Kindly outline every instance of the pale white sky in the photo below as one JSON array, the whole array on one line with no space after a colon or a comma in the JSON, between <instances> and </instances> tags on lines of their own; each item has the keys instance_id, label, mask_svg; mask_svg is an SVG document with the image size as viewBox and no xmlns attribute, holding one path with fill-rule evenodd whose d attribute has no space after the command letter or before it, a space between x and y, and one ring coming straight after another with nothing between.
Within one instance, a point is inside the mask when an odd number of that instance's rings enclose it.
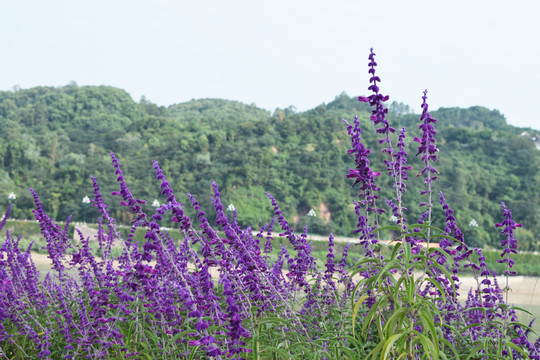
<instances>
[{"instance_id":1,"label":"pale white sky","mask_svg":"<svg viewBox=\"0 0 540 360\"><path fill-rule=\"evenodd\" d=\"M370 47L375 47L382 92L420 112L422 90L428 88L430 108L480 105L501 111L510 124L540 129L540 112L536 106L540 97L540 47L537 42L540 32L540 1L458 0L390 0L386 1L338 0L319 1L271 0L214 0L128 0L19 0L0 3L0 90L11 90L15 84L24 89L40 85L61 86L73 81L81 85L109 85L125 89L138 102L142 95L158 105L169 105L197 98L213 97L237 100L270 110L291 105L302 111L332 100L343 91L355 96L368 94L367 58Z\"/></svg>"}]
</instances>

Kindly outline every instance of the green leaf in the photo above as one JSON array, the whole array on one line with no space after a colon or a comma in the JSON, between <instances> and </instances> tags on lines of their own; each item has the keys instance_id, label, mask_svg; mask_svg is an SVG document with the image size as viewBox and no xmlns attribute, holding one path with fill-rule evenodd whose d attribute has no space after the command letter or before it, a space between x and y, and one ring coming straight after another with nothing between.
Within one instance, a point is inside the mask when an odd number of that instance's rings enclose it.
<instances>
[{"instance_id":1,"label":"green leaf","mask_svg":"<svg viewBox=\"0 0 540 360\"><path fill-rule=\"evenodd\" d=\"M361 297L360 297L356 303L355 304L353 309L352 320L352 326L353 336L355 336L355 325L357 313L360 307L361 303L365 301L365 300L369 297L365 295Z\"/></svg>"},{"instance_id":2,"label":"green leaf","mask_svg":"<svg viewBox=\"0 0 540 360\"><path fill-rule=\"evenodd\" d=\"M424 280L431 283L432 284L438 289L442 296L443 301L446 302L447 300L446 294L441 285L431 277L425 277Z\"/></svg>"},{"instance_id":3,"label":"green leaf","mask_svg":"<svg viewBox=\"0 0 540 360\"><path fill-rule=\"evenodd\" d=\"M403 242L395 242L395 244L392 251L391 256L392 259L394 259L398 253L398 251L402 246L403 248Z\"/></svg>"},{"instance_id":4,"label":"green leaf","mask_svg":"<svg viewBox=\"0 0 540 360\"><path fill-rule=\"evenodd\" d=\"M479 343L478 345L473 348L469 355L466 359L466 360L470 359L477 354L479 350L480 350L484 347L484 343Z\"/></svg>"},{"instance_id":5,"label":"green leaf","mask_svg":"<svg viewBox=\"0 0 540 360\"><path fill-rule=\"evenodd\" d=\"M283 360L284 359L290 359L290 355L288 352L281 348L273 346L261 346L261 350L260 354L262 355L266 353L270 353L271 355L276 354L281 355Z\"/></svg>"},{"instance_id":6,"label":"green leaf","mask_svg":"<svg viewBox=\"0 0 540 360\"><path fill-rule=\"evenodd\" d=\"M391 274L389 274L389 270L395 267L398 267L399 265L398 259L394 259L386 263L386 264L377 275L375 278L370 278L367 283L373 283L374 286L379 287L378 285L380 280L383 276L391 276Z\"/></svg>"},{"instance_id":7,"label":"green leaf","mask_svg":"<svg viewBox=\"0 0 540 360\"><path fill-rule=\"evenodd\" d=\"M407 314L408 310L407 308L401 308L399 309L394 311L394 312L390 317L385 324L385 336L387 337L392 333L393 333L399 329L394 329L394 326L399 324L400 323L402 318Z\"/></svg>"},{"instance_id":8,"label":"green leaf","mask_svg":"<svg viewBox=\"0 0 540 360\"><path fill-rule=\"evenodd\" d=\"M435 230L441 233L445 233L444 232L442 229L435 227L431 225L425 224L415 224L415 227L427 229L430 229Z\"/></svg>"},{"instance_id":9,"label":"green leaf","mask_svg":"<svg viewBox=\"0 0 540 360\"><path fill-rule=\"evenodd\" d=\"M413 232L405 234L404 234L400 236L393 239L395 241L401 239L403 239L407 237L416 237L425 238L426 235L422 232Z\"/></svg>"},{"instance_id":10,"label":"green leaf","mask_svg":"<svg viewBox=\"0 0 540 360\"><path fill-rule=\"evenodd\" d=\"M361 265L369 263L379 263L380 261L379 259L369 258L365 258L361 260L354 264L352 268L354 269L349 277L349 281L351 281L354 276L365 269L361 267Z\"/></svg>"},{"instance_id":11,"label":"green leaf","mask_svg":"<svg viewBox=\"0 0 540 360\"><path fill-rule=\"evenodd\" d=\"M533 314L529 311L523 308L515 306L512 306L511 309L516 310L518 310L526 313L532 316L534 316L534 314Z\"/></svg>"},{"instance_id":12,"label":"green leaf","mask_svg":"<svg viewBox=\"0 0 540 360\"><path fill-rule=\"evenodd\" d=\"M440 337L439 340L440 343L445 344L447 348L451 350L454 356L454 359L459 359L459 356L456 349L455 348L452 343L443 337ZM445 352L443 351L444 352L440 352L441 357L445 358L446 359L447 358ZM441 351L445 349L441 347Z\"/></svg>"},{"instance_id":13,"label":"green leaf","mask_svg":"<svg viewBox=\"0 0 540 360\"><path fill-rule=\"evenodd\" d=\"M430 333L431 334L432 344L438 344L439 340L433 321L432 313L431 313L424 308L423 307L420 311L420 317L422 324L424 328L424 333L428 328ZM438 358L440 354L439 353L439 347L435 345L436 357Z\"/></svg>"},{"instance_id":14,"label":"green leaf","mask_svg":"<svg viewBox=\"0 0 540 360\"><path fill-rule=\"evenodd\" d=\"M377 357L377 356L383 347L385 343L381 341L368 355L368 360L369 358L376 359Z\"/></svg>"},{"instance_id":15,"label":"green leaf","mask_svg":"<svg viewBox=\"0 0 540 360\"><path fill-rule=\"evenodd\" d=\"M511 342L507 342L503 345L510 348L523 355L526 359L530 357L529 356L525 351L524 349ZM508 352L511 353L511 351Z\"/></svg>"},{"instance_id":16,"label":"green leaf","mask_svg":"<svg viewBox=\"0 0 540 360\"><path fill-rule=\"evenodd\" d=\"M385 297L381 297L370 309L367 314L362 328L362 332L364 340L366 339L368 335L366 331L367 329L370 325L374 318L375 314L379 308L382 308L386 303L386 299Z\"/></svg>"},{"instance_id":17,"label":"green leaf","mask_svg":"<svg viewBox=\"0 0 540 360\"><path fill-rule=\"evenodd\" d=\"M433 360L437 360L439 357L439 350L438 346L436 346L424 335L415 330L411 331L415 334L416 334L416 338L418 338L422 344L422 345L427 356L431 356Z\"/></svg>"},{"instance_id":18,"label":"green leaf","mask_svg":"<svg viewBox=\"0 0 540 360\"><path fill-rule=\"evenodd\" d=\"M399 333L389 337L384 344L382 352L382 359L388 359L389 354L392 349L393 344L403 335L400 333Z\"/></svg>"}]
</instances>

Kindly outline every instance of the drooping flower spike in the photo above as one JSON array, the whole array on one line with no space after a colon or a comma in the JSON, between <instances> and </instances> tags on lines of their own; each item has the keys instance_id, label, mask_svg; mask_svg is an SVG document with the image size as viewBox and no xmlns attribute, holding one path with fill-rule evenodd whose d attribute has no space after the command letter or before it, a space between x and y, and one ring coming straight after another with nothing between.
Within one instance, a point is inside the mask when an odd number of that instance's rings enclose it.
<instances>
[{"instance_id":1,"label":"drooping flower spike","mask_svg":"<svg viewBox=\"0 0 540 360\"><path fill-rule=\"evenodd\" d=\"M436 142L435 136L437 133L434 128L433 124L437 122L428 112L427 95L427 90L425 90L423 96L422 95L423 102L421 106L423 110L420 120L423 122L419 126L419 128L422 132L422 138L414 137L414 141L419 143L418 151L416 155L417 156L421 154L422 156L421 160L425 165L419 176L425 176L424 184L428 185L428 190L422 193L431 193L432 191L430 186L432 182L436 180L438 172L430 163L438 160Z\"/></svg>"},{"instance_id":2,"label":"drooping flower spike","mask_svg":"<svg viewBox=\"0 0 540 360\"><path fill-rule=\"evenodd\" d=\"M382 134L394 133L395 129L390 126L386 118L386 114L388 113L388 109L384 107L383 103L389 100L389 96L380 94L379 91L379 86L376 84L382 80L374 73L376 72L375 67L378 65L375 61L375 54L372 47L369 57L369 68L368 72L372 75L370 79L370 86L367 88L374 93L367 97L359 96L358 100L362 102L366 102L370 104L370 106L374 108L371 112L371 120L375 126L381 125L381 127L376 130L377 133ZM387 142L388 138L379 140L379 143Z\"/></svg>"},{"instance_id":3,"label":"drooping flower spike","mask_svg":"<svg viewBox=\"0 0 540 360\"><path fill-rule=\"evenodd\" d=\"M513 221L512 218L512 211L506 207L505 203L501 201L501 206L504 212L504 219L501 223L497 223L495 226L498 228L502 227L504 229L500 232L505 236L501 244L504 249L501 255L504 258L496 261L499 263L507 263L507 269L505 272L506 275L516 275L516 271L510 270L515 264L514 260L510 258L510 254L517 254L517 240L514 236L514 230L522 225Z\"/></svg>"}]
</instances>

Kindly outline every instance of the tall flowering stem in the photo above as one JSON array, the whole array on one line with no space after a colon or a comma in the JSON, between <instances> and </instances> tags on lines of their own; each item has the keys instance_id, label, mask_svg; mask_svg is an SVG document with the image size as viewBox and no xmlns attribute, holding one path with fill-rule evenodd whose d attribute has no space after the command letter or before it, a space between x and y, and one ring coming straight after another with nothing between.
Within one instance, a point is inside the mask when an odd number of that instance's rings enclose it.
<instances>
[{"instance_id":1,"label":"tall flowering stem","mask_svg":"<svg viewBox=\"0 0 540 360\"><path fill-rule=\"evenodd\" d=\"M431 224L431 215L433 206L432 201L432 182L437 179L438 171L432 166L432 162L437 161L438 157L437 155L438 149L435 144L436 144L435 136L437 133L434 128L433 124L437 122L428 112L427 95L427 90L425 90L422 97L423 101L421 106L423 110L420 119L422 123L418 126L422 133L422 138L415 137L414 141L420 144L416 156L422 154L422 161L425 165L421 172L417 176L425 176L424 183L427 189L420 192L421 195L428 194L428 203L422 202L421 201L420 206L428 206L428 224ZM427 237L427 241L430 242L430 229L428 229Z\"/></svg>"},{"instance_id":2,"label":"tall flowering stem","mask_svg":"<svg viewBox=\"0 0 540 360\"><path fill-rule=\"evenodd\" d=\"M377 63L375 61L375 54L372 47L369 57L369 68L368 72L371 74L369 90L370 90L374 93L367 97L359 96L359 101L369 103L373 108L371 117L370 117L375 126L381 125L381 127L375 130L377 133L386 135L385 139L380 139L378 143L388 143L391 149L389 133L394 133L395 129L390 126L386 118L386 114L388 113L388 109L384 107L383 103L389 100L389 96L380 94L379 91L379 86L376 84L382 80L376 75L375 75Z\"/></svg>"},{"instance_id":3,"label":"tall flowering stem","mask_svg":"<svg viewBox=\"0 0 540 360\"><path fill-rule=\"evenodd\" d=\"M497 223L495 226L498 228L502 227L503 229L500 233L506 236L505 237L501 244L504 249L501 255L504 258L496 261L499 263L507 263L507 268L505 272L506 280L506 286L505 290L506 294L506 302L508 305L508 279L510 275L515 275L518 273L516 271L510 270L515 264L514 260L510 258L510 254L517 254L517 239L514 238L514 230L522 225L513 221L512 218L512 211L506 207L505 203L501 201L501 206L503 210L504 214L504 219L501 223Z\"/></svg>"},{"instance_id":4,"label":"tall flowering stem","mask_svg":"<svg viewBox=\"0 0 540 360\"><path fill-rule=\"evenodd\" d=\"M393 170L391 174L394 178L394 187L396 194L397 208L394 214L398 219L397 223L399 224L402 232L406 229L403 212L407 209L403 207L402 201L402 197L406 190L406 186L404 181L408 180L407 171L411 169L411 166L407 165L407 153L405 150L405 135L406 129L402 127L398 140L398 151L392 155L396 159L393 163Z\"/></svg>"},{"instance_id":5,"label":"tall flowering stem","mask_svg":"<svg viewBox=\"0 0 540 360\"><path fill-rule=\"evenodd\" d=\"M395 133L396 129L391 127L386 117L389 109L384 107L384 102L389 101L389 96L381 94L378 84L382 80L376 74L376 67L375 54L372 48L368 58L369 74L371 74L369 90L374 93L367 97L359 96L358 100L362 102L367 102L372 108L370 118L374 125L380 127L376 129L376 133L384 135L384 137L378 140L379 144L386 144L386 147L381 152L387 153L389 158L384 161L389 175L393 178L395 193L395 199L397 203L397 210L394 215L397 217L402 231L405 229L404 222L402 202L402 196L406 189L403 181L408 179L406 173L410 168L407 164L407 154L404 149L405 127L401 130L398 141L398 153L395 152L389 135Z\"/></svg>"},{"instance_id":6,"label":"tall flowering stem","mask_svg":"<svg viewBox=\"0 0 540 360\"><path fill-rule=\"evenodd\" d=\"M119 161L113 152L111 152L110 155L117 177L117 181L120 185L120 191L116 191L112 192L112 196L121 196L124 201L120 201L121 206L129 207L131 213L135 214L136 218L131 222L136 225L142 222L145 224L147 223L146 215L143 211L140 205L146 204L146 201L134 198L126 184L124 180L123 172L120 166Z\"/></svg>"},{"instance_id":7,"label":"tall flowering stem","mask_svg":"<svg viewBox=\"0 0 540 360\"><path fill-rule=\"evenodd\" d=\"M361 139L361 133L360 122L357 115L354 118L354 127L344 119L343 120L347 125L348 134L351 136L352 148L348 150L348 154L354 154L356 166L356 169L350 169L346 176L348 178L356 179L352 186L360 184L359 194L360 204L365 207L367 212L375 212L375 219L374 228L378 227L378 216L376 216L384 211L376 208L376 202L379 196L375 193L381 189L374 183L374 179L382 173L373 171L370 167L370 163L368 156L372 151L364 146Z\"/></svg>"},{"instance_id":8,"label":"tall flowering stem","mask_svg":"<svg viewBox=\"0 0 540 360\"><path fill-rule=\"evenodd\" d=\"M378 198L377 192L381 189L374 183L374 179L382 173L373 171L370 167L370 163L368 156L372 151L365 147L360 136L361 132L360 123L358 116L354 116L354 127L344 119L343 120L347 125L348 134L351 136L352 148L348 150L348 154L354 154L355 158L356 168L349 170L345 177L355 179L353 186L360 183L359 198L359 202L355 202L355 209L358 219L357 229L354 232L360 234L360 245L364 247L366 258L375 258L374 245L377 245L379 238L375 239L373 230L377 229L379 224L378 215L384 212L375 205ZM371 263L367 265L367 270L362 272L362 276L369 278L377 274L376 266ZM374 304L376 300L369 288L367 292L370 296L367 303L369 307ZM370 225L369 213L374 213L374 217L373 226ZM365 208L366 216L362 215L362 206ZM377 232L377 238L381 234Z\"/></svg>"}]
</instances>

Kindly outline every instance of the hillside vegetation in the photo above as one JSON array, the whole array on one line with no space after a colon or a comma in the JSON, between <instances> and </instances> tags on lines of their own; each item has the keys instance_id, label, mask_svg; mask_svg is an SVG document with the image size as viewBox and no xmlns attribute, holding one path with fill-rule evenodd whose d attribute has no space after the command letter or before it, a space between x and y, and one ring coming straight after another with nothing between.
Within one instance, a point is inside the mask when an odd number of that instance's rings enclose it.
<instances>
[{"instance_id":1,"label":"hillside vegetation","mask_svg":"<svg viewBox=\"0 0 540 360\"><path fill-rule=\"evenodd\" d=\"M369 117L369 106L345 94L338 95L333 101L305 112L296 112L294 108L276 109L273 113L242 103L217 99L203 99L161 108L144 99L137 103L123 90L106 86L92 87L71 85L59 88L41 87L11 92L0 92L0 183L0 207L5 208L9 203L8 194L13 191L17 196L12 214L16 218L32 218L33 203L28 188L32 187L40 196L46 210L57 221L72 215L74 220L81 221L86 214L88 221L97 218L97 210L82 203L83 197L92 193L90 176L96 176L104 195L118 189L109 154L112 150L118 156L126 175L126 181L135 197L148 201L146 206L149 211L159 187L152 169L152 158L158 161L176 194L192 193L205 208L210 208L211 182L217 181L223 201L237 206L240 225L259 226L272 219L272 207L264 192L273 194L287 217L301 230L308 223L312 232L351 236L356 225L353 201L358 193L344 174L355 163L347 151L351 144L342 118L352 121L351 114L358 114L365 130L363 140L372 150L373 164L382 164L382 156ZM448 202L455 210L458 223L471 246L495 246L501 241L493 236L492 224L500 220L500 201L505 201L522 227L518 232L520 250L538 250L540 238L540 153L529 139L519 135L525 130L509 126L500 112L480 107L465 108L444 108L432 112L438 132L437 139L441 155L436 167L441 172L434 191L442 190ZM390 107L390 120L394 128L406 127L411 178L422 169L420 160L414 157L417 145L412 140L418 132L419 117L403 104L393 103ZM419 182L413 181L405 196L405 205L410 204L409 220L420 217L418 207L411 204L421 201ZM131 220L129 212L110 197L106 199L113 214L124 224ZM378 177L382 189L391 188L389 176ZM435 212L434 225L443 224L442 212ZM312 207L318 216L310 221L307 214ZM476 220L478 227L468 226L472 219ZM390 225L390 214L385 219Z\"/></svg>"}]
</instances>

